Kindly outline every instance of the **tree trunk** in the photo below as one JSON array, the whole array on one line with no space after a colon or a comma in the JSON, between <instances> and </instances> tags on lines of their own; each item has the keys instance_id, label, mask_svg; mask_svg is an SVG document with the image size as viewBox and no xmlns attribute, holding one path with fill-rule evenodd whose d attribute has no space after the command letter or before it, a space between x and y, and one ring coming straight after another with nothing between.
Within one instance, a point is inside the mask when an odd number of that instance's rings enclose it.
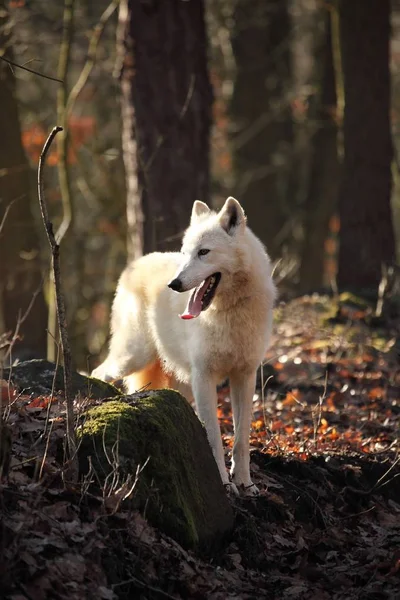
<instances>
[{"instance_id":1,"label":"tree trunk","mask_svg":"<svg viewBox=\"0 0 400 600\"><path fill-rule=\"evenodd\" d=\"M390 0L341 0L340 5L340 20L341 44L345 93L344 130L344 158L343 177L339 197L339 207L341 224L338 281L339 288L357 288L376 289L380 280L382 263L393 261L395 254L394 236L390 201L391 193L391 165L393 154L390 126L390 84L389 61L390 17Z\"/></svg>"},{"instance_id":2,"label":"tree trunk","mask_svg":"<svg viewBox=\"0 0 400 600\"><path fill-rule=\"evenodd\" d=\"M138 0L124 0L120 10L120 24L125 25L122 77L123 144L127 181L128 254L130 259L155 250L169 250L178 248L182 234L188 224L192 205L195 199L209 200L209 135L211 120L212 93L207 70L207 46L205 29L203 0L190 1L170 0L142 2Z\"/></svg>"},{"instance_id":3,"label":"tree trunk","mask_svg":"<svg viewBox=\"0 0 400 600\"><path fill-rule=\"evenodd\" d=\"M337 202L339 168L337 146L337 106L335 77L333 56L330 12L325 9L326 15L324 36L322 46L317 53L320 71L319 83L320 89L316 114L317 122L317 128L312 141L312 149L309 188L304 209L304 243L302 251L299 282L300 290L305 293L322 287L324 282L324 268L325 258L324 245L329 233L329 222Z\"/></svg>"},{"instance_id":4,"label":"tree trunk","mask_svg":"<svg viewBox=\"0 0 400 600\"><path fill-rule=\"evenodd\" d=\"M13 350L12 357L40 357L45 355L47 313L42 288L42 278L40 266L40 246L32 212L31 201L30 169L22 146L14 73L6 62L0 61L0 129L2 142L0 146L0 224L9 209L0 234L0 288L3 325L6 331L15 332L18 323L33 302L28 314L19 328L19 338ZM7 58L12 58L8 43L6 15L0 18L0 52L5 49Z\"/></svg>"},{"instance_id":5,"label":"tree trunk","mask_svg":"<svg viewBox=\"0 0 400 600\"><path fill-rule=\"evenodd\" d=\"M289 93L291 68L290 61L290 21L287 2L283 0L261 0L250 2L246 0L237 0L233 18L232 48L236 62L236 75L231 105L231 116L233 124L232 139L232 158L235 184L234 193L243 204L251 227L265 244L273 257L279 256L284 235L282 230L289 214L287 203L290 184L290 171L292 135L292 123Z\"/></svg>"}]
</instances>

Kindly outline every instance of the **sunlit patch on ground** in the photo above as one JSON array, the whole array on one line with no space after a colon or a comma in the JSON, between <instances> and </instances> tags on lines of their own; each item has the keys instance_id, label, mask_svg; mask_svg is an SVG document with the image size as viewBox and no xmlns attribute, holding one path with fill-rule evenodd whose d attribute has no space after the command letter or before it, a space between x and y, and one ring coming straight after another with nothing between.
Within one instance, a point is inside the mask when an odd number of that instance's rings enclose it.
<instances>
[{"instance_id":1,"label":"sunlit patch on ground","mask_svg":"<svg viewBox=\"0 0 400 600\"><path fill-rule=\"evenodd\" d=\"M251 447L273 454L290 454L305 459L311 454L333 452L380 453L399 449L400 373L395 329L380 330L369 327L366 321L369 310L350 311L345 303L338 308L330 297L301 298L290 303L290 307L280 309L271 347L265 359L264 390L259 385L253 401L253 419L251 437ZM218 413L225 443L229 449L233 443L233 428L228 386L219 390Z\"/></svg>"}]
</instances>

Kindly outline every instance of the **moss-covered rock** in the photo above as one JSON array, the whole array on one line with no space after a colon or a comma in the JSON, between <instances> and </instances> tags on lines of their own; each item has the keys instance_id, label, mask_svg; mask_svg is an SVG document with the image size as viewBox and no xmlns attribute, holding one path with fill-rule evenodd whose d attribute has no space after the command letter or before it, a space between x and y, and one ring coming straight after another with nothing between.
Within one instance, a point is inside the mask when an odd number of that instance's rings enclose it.
<instances>
[{"instance_id":1,"label":"moss-covered rock","mask_svg":"<svg viewBox=\"0 0 400 600\"><path fill-rule=\"evenodd\" d=\"M82 425L78 430L80 441L80 465L83 472L87 472L89 455L98 476L103 481L112 469L105 455L104 447L109 457L117 450L120 475L135 474L138 465L145 465L140 474L133 501L135 507L143 512L150 523L166 533L186 547L206 550L216 546L233 527L233 513L228 500L203 427L189 404L180 394L172 390L157 390L128 396L123 400L108 401L87 411Z\"/></svg>"},{"instance_id":2,"label":"moss-covered rock","mask_svg":"<svg viewBox=\"0 0 400 600\"><path fill-rule=\"evenodd\" d=\"M62 366L43 359L38 359L21 362L14 366L3 370L3 378L11 381L15 387L27 394L42 395L50 395L53 389L56 395L60 392L64 393L64 370ZM91 377L82 375L74 371L72 373L72 392L75 397L79 395L83 397L88 397L96 399L103 399L120 395L120 391L114 386Z\"/></svg>"}]
</instances>

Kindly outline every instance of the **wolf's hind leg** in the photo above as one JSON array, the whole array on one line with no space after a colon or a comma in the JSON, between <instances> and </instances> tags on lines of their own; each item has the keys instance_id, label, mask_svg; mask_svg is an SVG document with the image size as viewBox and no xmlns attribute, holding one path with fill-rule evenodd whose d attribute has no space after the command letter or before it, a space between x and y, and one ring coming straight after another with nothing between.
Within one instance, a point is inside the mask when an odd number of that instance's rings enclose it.
<instances>
[{"instance_id":1,"label":"wolf's hind leg","mask_svg":"<svg viewBox=\"0 0 400 600\"><path fill-rule=\"evenodd\" d=\"M172 387L171 382L172 376L164 372L159 359L158 359L143 369L129 375L124 378L124 383L127 393L133 393L143 388L154 390Z\"/></svg>"},{"instance_id":2,"label":"wolf's hind leg","mask_svg":"<svg viewBox=\"0 0 400 600\"><path fill-rule=\"evenodd\" d=\"M111 340L109 353L105 361L92 372L92 376L107 381L115 381L127 377L132 374L144 370L155 361L157 357L155 349L152 344L147 341L143 335L137 335L137 332L131 333L128 328L124 331L114 332Z\"/></svg>"},{"instance_id":3,"label":"wolf's hind leg","mask_svg":"<svg viewBox=\"0 0 400 600\"><path fill-rule=\"evenodd\" d=\"M112 309L111 326L111 336L109 352L105 361L92 372L92 376L108 381L113 381L124 378L135 372L141 371L157 360L157 353L148 328L145 314L139 298L134 294L130 293L119 285Z\"/></svg>"}]
</instances>

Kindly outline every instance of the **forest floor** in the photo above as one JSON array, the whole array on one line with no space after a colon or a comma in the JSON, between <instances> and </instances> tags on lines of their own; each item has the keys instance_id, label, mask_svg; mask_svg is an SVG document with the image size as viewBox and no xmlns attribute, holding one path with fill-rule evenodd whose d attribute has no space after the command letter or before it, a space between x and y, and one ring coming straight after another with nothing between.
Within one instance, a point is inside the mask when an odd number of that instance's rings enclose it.
<instances>
[{"instance_id":1,"label":"forest floor","mask_svg":"<svg viewBox=\"0 0 400 600\"><path fill-rule=\"evenodd\" d=\"M19 398L18 410L11 410L7 419L13 440L10 470L0 486L0 597L21 600L102 598L107 599L213 599L354 600L399 599L400 591L400 385L398 320L386 321L374 318L372 309L353 298L342 296L341 303L324 296L301 297L277 309L274 339L254 400L254 419L251 437L253 478L261 491L257 498L231 498L235 514L235 529L225 545L210 555L199 556L185 550L116 500L107 504L81 487L63 486L60 470L54 467L54 447L64 434L64 417L51 418L51 436L47 436L44 459L32 465L30 450L44 432L49 406L44 398ZM232 440L232 423L228 385L219 389L219 414L228 463Z\"/></svg>"}]
</instances>

